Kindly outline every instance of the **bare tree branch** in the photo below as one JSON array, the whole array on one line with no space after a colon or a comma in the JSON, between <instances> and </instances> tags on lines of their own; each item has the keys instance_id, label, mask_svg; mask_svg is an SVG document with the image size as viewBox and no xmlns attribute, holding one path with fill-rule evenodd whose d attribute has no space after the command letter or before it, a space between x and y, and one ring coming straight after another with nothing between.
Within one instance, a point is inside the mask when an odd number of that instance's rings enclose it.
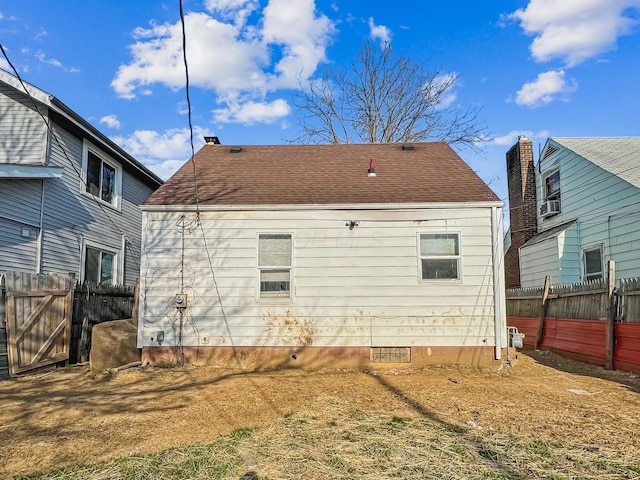
<instances>
[{"instance_id":1,"label":"bare tree branch","mask_svg":"<svg viewBox=\"0 0 640 480\"><path fill-rule=\"evenodd\" d=\"M480 117L481 108L466 109L452 104L453 91L457 78L454 74L446 75L439 71L425 72L422 67L403 55L395 55L389 44L381 50L367 41L346 69L327 69L321 78L311 81L294 100L303 133L293 142L304 143L345 143L362 142L366 143L444 141L456 145L477 149L490 138Z\"/></svg>"}]
</instances>

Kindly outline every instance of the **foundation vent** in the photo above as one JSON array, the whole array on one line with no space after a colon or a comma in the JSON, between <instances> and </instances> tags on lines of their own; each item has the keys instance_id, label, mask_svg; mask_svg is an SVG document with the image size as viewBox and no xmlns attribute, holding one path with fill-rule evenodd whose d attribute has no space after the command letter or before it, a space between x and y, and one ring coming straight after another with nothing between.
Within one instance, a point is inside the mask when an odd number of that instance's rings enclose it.
<instances>
[{"instance_id":1,"label":"foundation vent","mask_svg":"<svg viewBox=\"0 0 640 480\"><path fill-rule=\"evenodd\" d=\"M370 350L370 363L411 363L411 347L372 347Z\"/></svg>"}]
</instances>

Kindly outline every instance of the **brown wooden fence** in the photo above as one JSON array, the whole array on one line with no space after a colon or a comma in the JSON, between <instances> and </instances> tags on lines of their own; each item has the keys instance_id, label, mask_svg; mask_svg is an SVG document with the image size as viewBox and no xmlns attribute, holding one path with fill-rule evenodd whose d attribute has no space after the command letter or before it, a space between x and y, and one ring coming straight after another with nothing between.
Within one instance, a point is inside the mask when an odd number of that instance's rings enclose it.
<instances>
[{"instance_id":1,"label":"brown wooden fence","mask_svg":"<svg viewBox=\"0 0 640 480\"><path fill-rule=\"evenodd\" d=\"M134 313L135 287L100 285L88 283L76 286L74 291L73 310L71 333L70 362L75 363L83 362L88 360L91 347L91 335L93 326L106 321L131 318Z\"/></svg>"},{"instance_id":2,"label":"brown wooden fence","mask_svg":"<svg viewBox=\"0 0 640 480\"><path fill-rule=\"evenodd\" d=\"M33 275L28 273L8 272L5 276L6 299L5 304L5 317L8 346L9 370L12 376L31 370L66 361L69 357L69 334L71 322L72 290L73 286L71 278L57 275Z\"/></svg>"},{"instance_id":3,"label":"brown wooden fence","mask_svg":"<svg viewBox=\"0 0 640 480\"><path fill-rule=\"evenodd\" d=\"M612 288L613 284L605 280L570 285L550 286L546 296L544 287L526 289L506 290L508 325L517 327L520 332L525 334L525 346L551 350L597 365L640 373L640 278L620 280L618 288Z\"/></svg>"},{"instance_id":4,"label":"brown wooden fence","mask_svg":"<svg viewBox=\"0 0 640 480\"><path fill-rule=\"evenodd\" d=\"M45 366L68 362L75 363L87 360L91 344L91 333L94 325L110 320L130 318L135 314L135 288L127 286L110 286L86 284L74 286L74 278L54 275L37 275L26 273L8 272L0 275L0 380L9 378L10 372L14 375ZM68 304L68 313L59 305L63 290ZM13 324L5 326L9 316Z\"/></svg>"}]
</instances>

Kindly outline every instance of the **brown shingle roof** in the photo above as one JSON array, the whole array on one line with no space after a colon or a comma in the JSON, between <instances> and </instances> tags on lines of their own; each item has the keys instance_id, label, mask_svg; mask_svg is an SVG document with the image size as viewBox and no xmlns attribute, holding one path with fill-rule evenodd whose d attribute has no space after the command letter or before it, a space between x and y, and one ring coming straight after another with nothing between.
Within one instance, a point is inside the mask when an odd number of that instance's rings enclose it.
<instances>
[{"instance_id":1,"label":"brown shingle roof","mask_svg":"<svg viewBox=\"0 0 640 480\"><path fill-rule=\"evenodd\" d=\"M242 146L240 151L234 153L229 145L206 145L195 155L193 163L189 161L147 200L146 205L192 205L196 203L194 192L194 175L197 180L199 205L350 204L364 204L498 201L497 197L466 163L445 142L413 143L413 150L405 150L398 143L310 145ZM373 158L376 163L375 169L376 177L369 177L367 171Z\"/></svg>"}]
</instances>

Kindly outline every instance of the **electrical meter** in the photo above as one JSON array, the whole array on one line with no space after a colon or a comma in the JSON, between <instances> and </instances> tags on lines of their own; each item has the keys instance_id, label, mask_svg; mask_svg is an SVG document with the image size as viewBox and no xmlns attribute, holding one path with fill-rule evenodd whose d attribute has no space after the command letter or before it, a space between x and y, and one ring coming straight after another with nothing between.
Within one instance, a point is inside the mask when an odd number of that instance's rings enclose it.
<instances>
[{"instance_id":1,"label":"electrical meter","mask_svg":"<svg viewBox=\"0 0 640 480\"><path fill-rule=\"evenodd\" d=\"M175 300L175 307L178 308L186 308L187 306L187 294L183 293L181 293L176 295Z\"/></svg>"}]
</instances>

